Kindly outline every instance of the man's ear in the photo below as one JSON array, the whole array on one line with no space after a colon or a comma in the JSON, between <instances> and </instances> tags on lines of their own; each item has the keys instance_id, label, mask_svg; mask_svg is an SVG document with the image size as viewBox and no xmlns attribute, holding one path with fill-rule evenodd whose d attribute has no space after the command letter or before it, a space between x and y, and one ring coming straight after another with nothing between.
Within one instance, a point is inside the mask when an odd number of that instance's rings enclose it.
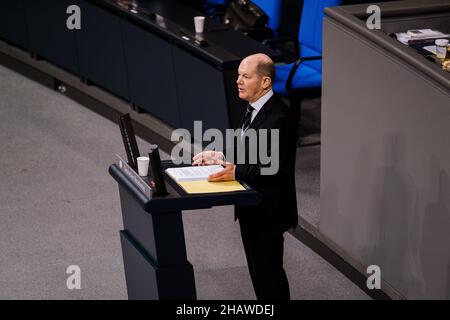
<instances>
[{"instance_id":1,"label":"man's ear","mask_svg":"<svg viewBox=\"0 0 450 320\"><path fill-rule=\"evenodd\" d=\"M272 81L270 77L266 76L264 76L263 79L262 83L263 89L267 89L272 85Z\"/></svg>"}]
</instances>

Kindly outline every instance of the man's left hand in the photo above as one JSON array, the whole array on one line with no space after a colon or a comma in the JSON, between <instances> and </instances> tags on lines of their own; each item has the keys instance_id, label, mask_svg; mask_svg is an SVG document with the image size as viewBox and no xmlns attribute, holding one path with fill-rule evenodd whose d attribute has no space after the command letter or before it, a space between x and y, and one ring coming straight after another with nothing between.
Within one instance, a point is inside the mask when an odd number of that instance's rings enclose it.
<instances>
[{"instance_id":1,"label":"man's left hand","mask_svg":"<svg viewBox=\"0 0 450 320\"><path fill-rule=\"evenodd\" d=\"M223 162L222 165L225 165L225 168L221 171L214 174L209 175L208 177L208 181L212 182L219 181L228 181L235 180L234 174L236 165L232 163L228 162Z\"/></svg>"}]
</instances>

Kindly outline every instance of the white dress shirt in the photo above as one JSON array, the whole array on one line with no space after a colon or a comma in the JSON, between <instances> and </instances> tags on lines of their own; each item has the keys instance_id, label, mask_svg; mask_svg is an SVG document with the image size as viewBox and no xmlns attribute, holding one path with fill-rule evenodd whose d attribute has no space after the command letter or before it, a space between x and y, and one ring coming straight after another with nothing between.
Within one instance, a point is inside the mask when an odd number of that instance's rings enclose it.
<instances>
[{"instance_id":1,"label":"white dress shirt","mask_svg":"<svg viewBox=\"0 0 450 320\"><path fill-rule=\"evenodd\" d=\"M265 104L273 95L274 94L272 89L265 94L256 101L254 103L250 103L250 104L254 109L252 113L251 120L250 124L253 121L257 114Z\"/></svg>"},{"instance_id":2,"label":"white dress shirt","mask_svg":"<svg viewBox=\"0 0 450 320\"><path fill-rule=\"evenodd\" d=\"M274 95L273 91L272 89L262 96L256 101L250 104L254 109L252 112L250 124L254 119L258 113L269 99ZM241 135L241 141L244 135L244 130L242 130Z\"/></svg>"}]
</instances>

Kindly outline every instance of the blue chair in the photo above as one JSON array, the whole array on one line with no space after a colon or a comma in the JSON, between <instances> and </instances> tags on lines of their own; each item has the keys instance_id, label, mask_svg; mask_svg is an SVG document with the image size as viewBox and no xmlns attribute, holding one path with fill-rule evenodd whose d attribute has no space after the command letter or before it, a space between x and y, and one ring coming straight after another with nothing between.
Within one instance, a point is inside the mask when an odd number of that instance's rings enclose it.
<instances>
[{"instance_id":1,"label":"blue chair","mask_svg":"<svg viewBox=\"0 0 450 320\"><path fill-rule=\"evenodd\" d=\"M275 32L279 30L281 22L281 10L282 0L252 0L252 2L260 8L269 16L269 20L267 26Z\"/></svg>"},{"instance_id":2,"label":"blue chair","mask_svg":"<svg viewBox=\"0 0 450 320\"><path fill-rule=\"evenodd\" d=\"M206 15L211 16L215 15L218 12L223 12L228 4L229 0L203 0L203 10Z\"/></svg>"},{"instance_id":3,"label":"blue chair","mask_svg":"<svg viewBox=\"0 0 450 320\"><path fill-rule=\"evenodd\" d=\"M289 99L291 107L296 107L298 110L298 116L300 121L301 115L301 99L306 98L321 97L322 71L322 22L324 14L323 11L325 7L342 5L343 0L304 0L303 5L298 37L298 58L295 62L276 66L276 74L273 88L276 93Z\"/></svg>"},{"instance_id":4,"label":"blue chair","mask_svg":"<svg viewBox=\"0 0 450 320\"><path fill-rule=\"evenodd\" d=\"M224 5L229 1L227 0L203 0L203 3L206 5Z\"/></svg>"}]
</instances>

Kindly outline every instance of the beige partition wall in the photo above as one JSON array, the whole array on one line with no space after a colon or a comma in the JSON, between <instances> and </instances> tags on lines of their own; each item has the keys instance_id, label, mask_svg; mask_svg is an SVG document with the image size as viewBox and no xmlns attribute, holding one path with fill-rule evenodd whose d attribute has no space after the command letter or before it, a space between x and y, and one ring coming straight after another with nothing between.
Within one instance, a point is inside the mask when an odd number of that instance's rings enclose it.
<instances>
[{"instance_id":1,"label":"beige partition wall","mask_svg":"<svg viewBox=\"0 0 450 320\"><path fill-rule=\"evenodd\" d=\"M383 290L394 298L421 299L450 299L450 73L441 70L437 64L429 61L412 49L389 37L388 33L414 28L438 28L450 34L450 3L446 1L428 1L400 1L379 5L382 11L381 30L368 30L365 21L367 5L335 8L326 10L329 17L324 20L324 44L321 173L321 209L319 231L332 247L364 274L368 266L375 265L380 267Z\"/></svg>"}]
</instances>

